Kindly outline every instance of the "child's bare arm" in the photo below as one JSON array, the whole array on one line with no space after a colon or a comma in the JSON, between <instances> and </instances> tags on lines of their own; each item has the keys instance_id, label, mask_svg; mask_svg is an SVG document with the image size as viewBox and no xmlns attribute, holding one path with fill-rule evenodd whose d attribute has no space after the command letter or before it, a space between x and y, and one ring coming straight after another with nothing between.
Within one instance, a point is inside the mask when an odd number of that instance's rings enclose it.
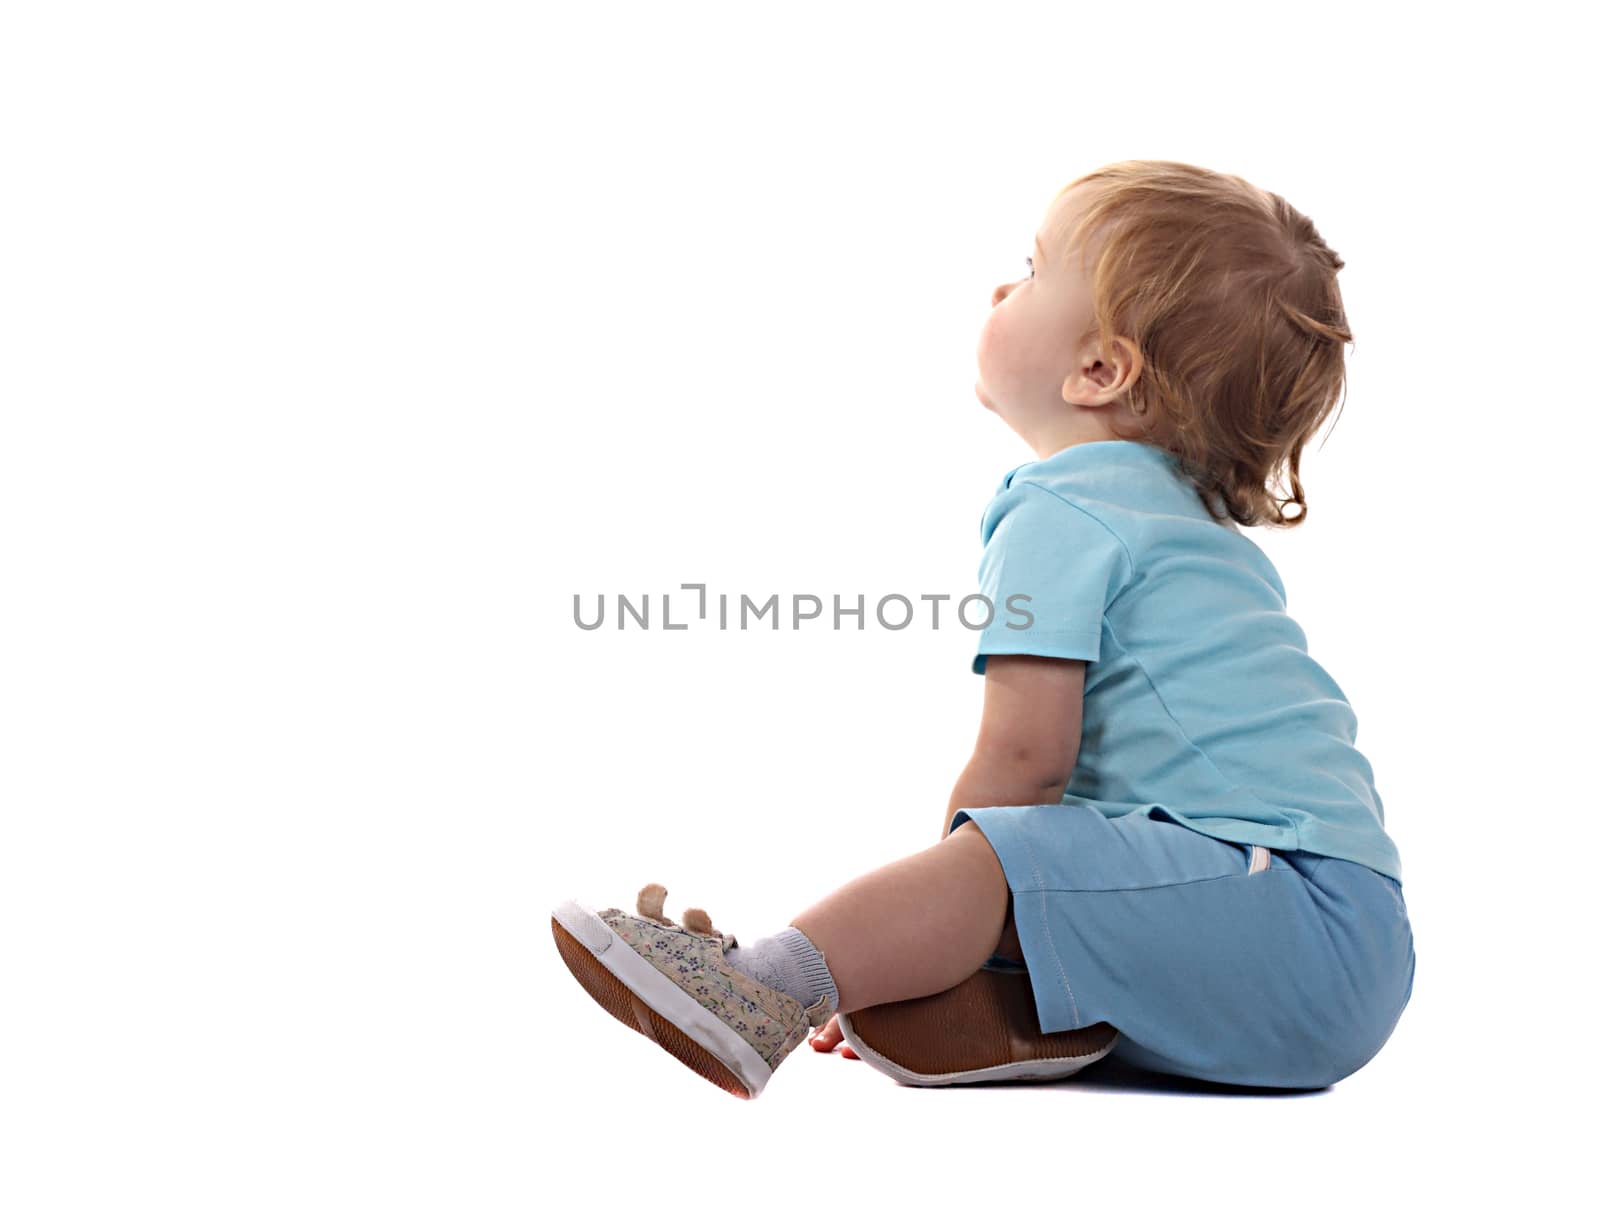
<instances>
[{"instance_id":1,"label":"child's bare arm","mask_svg":"<svg viewBox=\"0 0 1600 1214\"><path fill-rule=\"evenodd\" d=\"M990 655L986 661L983 717L974 751L953 790L940 838L947 834L957 809L996 805L1048 804L1059 800L1069 782L1081 741L1083 691L1086 663L1080 660L1020 655Z\"/></svg>"}]
</instances>

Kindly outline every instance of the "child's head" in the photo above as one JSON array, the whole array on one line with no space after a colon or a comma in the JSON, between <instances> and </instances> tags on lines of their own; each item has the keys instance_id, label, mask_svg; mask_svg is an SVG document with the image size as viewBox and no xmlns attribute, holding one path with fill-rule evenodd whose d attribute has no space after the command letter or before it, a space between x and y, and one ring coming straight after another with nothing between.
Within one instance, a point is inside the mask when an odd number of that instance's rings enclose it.
<instances>
[{"instance_id":1,"label":"child's head","mask_svg":"<svg viewBox=\"0 0 1600 1214\"><path fill-rule=\"evenodd\" d=\"M1212 514L1246 525L1294 526L1305 520L1306 504L1298 473L1301 450L1337 404L1345 383L1344 344L1351 342L1336 276L1345 263L1323 241L1311 221L1279 197L1236 177L1175 161L1118 162L1078 178L1055 196L1039 234L1031 276L998 288L978 346L980 398L1041 453L1095 439L1135 439L1176 453ZM1287 495L1272 483L1287 469Z\"/></svg>"}]
</instances>

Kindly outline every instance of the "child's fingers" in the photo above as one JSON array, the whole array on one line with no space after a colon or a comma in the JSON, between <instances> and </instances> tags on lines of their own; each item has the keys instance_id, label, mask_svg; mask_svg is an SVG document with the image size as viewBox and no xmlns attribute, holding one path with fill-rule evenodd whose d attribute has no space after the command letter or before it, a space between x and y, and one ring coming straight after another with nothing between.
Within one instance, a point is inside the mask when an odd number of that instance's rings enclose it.
<instances>
[{"instance_id":1,"label":"child's fingers","mask_svg":"<svg viewBox=\"0 0 1600 1214\"><path fill-rule=\"evenodd\" d=\"M820 1030L811 1037L811 1045L819 1052L832 1052L843 1040L842 1032L838 1024L838 1016L833 1016ZM858 1059L858 1055L846 1043L840 1052L845 1058Z\"/></svg>"},{"instance_id":2,"label":"child's fingers","mask_svg":"<svg viewBox=\"0 0 1600 1214\"><path fill-rule=\"evenodd\" d=\"M842 1041L842 1033L838 1025L837 1016L834 1016L819 1030L810 1039L813 1047L820 1052L830 1052Z\"/></svg>"}]
</instances>

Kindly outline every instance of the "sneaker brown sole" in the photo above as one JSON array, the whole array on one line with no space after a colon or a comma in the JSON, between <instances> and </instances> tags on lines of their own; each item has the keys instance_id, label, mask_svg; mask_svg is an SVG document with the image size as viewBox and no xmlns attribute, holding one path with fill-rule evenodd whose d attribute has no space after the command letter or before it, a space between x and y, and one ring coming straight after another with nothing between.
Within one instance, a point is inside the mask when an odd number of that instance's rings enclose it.
<instances>
[{"instance_id":1,"label":"sneaker brown sole","mask_svg":"<svg viewBox=\"0 0 1600 1214\"><path fill-rule=\"evenodd\" d=\"M862 1009L837 1016L843 1037L862 1060L906 1085L936 1086L1004 1080L1046 1080L1067 1077L1111 1053L1120 1035L1116 1028L1103 1022L1074 1030L1046 1034L1040 1031L1028 971L984 968L953 988L930 996Z\"/></svg>"},{"instance_id":2,"label":"sneaker brown sole","mask_svg":"<svg viewBox=\"0 0 1600 1214\"><path fill-rule=\"evenodd\" d=\"M642 1000L557 919L552 918L552 928L556 946L563 961L585 991L602 1007L619 1021L655 1042L685 1065L730 1094L743 1099L751 1099L756 1093L727 1066L702 1045Z\"/></svg>"}]
</instances>

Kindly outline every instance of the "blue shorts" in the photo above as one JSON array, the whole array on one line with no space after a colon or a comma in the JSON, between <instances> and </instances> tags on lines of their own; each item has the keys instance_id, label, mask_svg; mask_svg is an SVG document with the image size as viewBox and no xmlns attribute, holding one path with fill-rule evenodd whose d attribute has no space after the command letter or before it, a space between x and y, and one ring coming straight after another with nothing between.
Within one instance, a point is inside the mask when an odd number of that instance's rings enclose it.
<instances>
[{"instance_id":1,"label":"blue shorts","mask_svg":"<svg viewBox=\"0 0 1600 1214\"><path fill-rule=\"evenodd\" d=\"M1283 852L1212 838L1184 825L1156 805L1113 818L1080 803L959 809L949 829L973 820L997 854L1011 891L1014 920L1043 1032L1065 1031L1105 1021L1121 1031L1113 1055L1145 1069L1230 1084L1293 1088L1326 1087L1363 1067L1388 1040L1410 998L1415 962L1412 934L1399 882L1361 864L1300 851Z\"/></svg>"}]
</instances>

